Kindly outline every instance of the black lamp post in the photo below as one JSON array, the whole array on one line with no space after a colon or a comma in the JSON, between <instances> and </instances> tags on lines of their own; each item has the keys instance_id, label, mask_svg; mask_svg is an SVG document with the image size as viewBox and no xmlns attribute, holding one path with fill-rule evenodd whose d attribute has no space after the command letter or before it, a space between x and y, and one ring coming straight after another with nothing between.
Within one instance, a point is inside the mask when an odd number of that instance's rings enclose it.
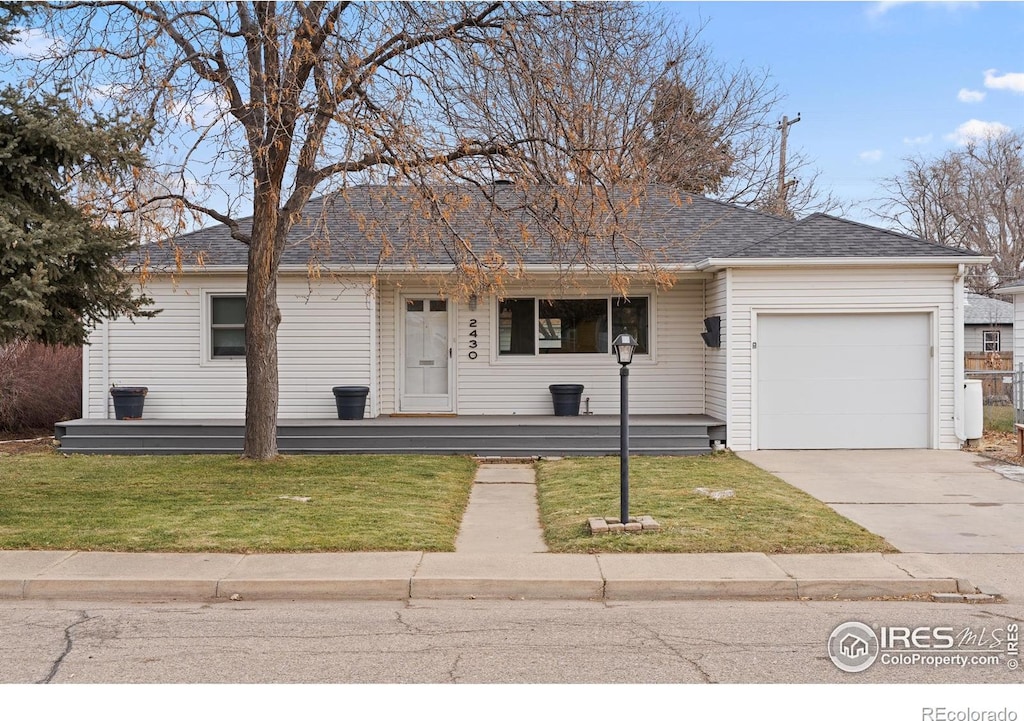
<instances>
[{"instance_id":1,"label":"black lamp post","mask_svg":"<svg viewBox=\"0 0 1024 721\"><path fill-rule=\"evenodd\" d=\"M620 371L620 522L624 525L629 522L629 431L628 408L628 382L629 372L628 368L638 343L630 334L622 333L614 340L613 345L617 360L621 366Z\"/></svg>"}]
</instances>

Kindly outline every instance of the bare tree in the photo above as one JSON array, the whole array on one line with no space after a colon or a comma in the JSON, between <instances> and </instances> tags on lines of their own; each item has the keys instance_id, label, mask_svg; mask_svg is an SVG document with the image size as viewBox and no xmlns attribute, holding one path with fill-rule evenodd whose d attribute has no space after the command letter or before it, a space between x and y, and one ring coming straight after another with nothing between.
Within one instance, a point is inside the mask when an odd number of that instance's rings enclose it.
<instances>
[{"instance_id":1,"label":"bare tree","mask_svg":"<svg viewBox=\"0 0 1024 721\"><path fill-rule=\"evenodd\" d=\"M634 3L343 2L55 3L49 7L47 30L57 41L48 60L32 62L37 81L69 87L82 105L130 110L154 121L150 149L161 191L137 187L140 197L126 206L135 213L156 206L212 218L248 247L246 325L246 457L263 459L275 456L278 399L277 274L288 233L303 217L311 197L359 184L381 184L410 204L420 247L440 248L456 268L452 276L465 289L498 286L540 237L565 265L590 265L592 248L612 249L616 261L609 271L613 285L627 286L624 265L649 267L658 281L657 260L635 234L638 201L651 183L644 152L649 148L656 87L681 81L692 96L693 116L715 128L712 148L728 141L736 169L760 169L760 158L744 166L749 139L733 133L730 112L754 130L773 99L765 79L741 75L712 85L707 54L687 36L678 42L665 39L669 28L650 16L651 9ZM483 203L488 234L504 232L502 252L484 243L455 218L468 202ZM380 244L381 258L393 253L384 222L366 217L367 238ZM756 197L755 181L743 180L732 191L734 197ZM513 179L516 192L495 191L494 180ZM162 232L178 227L161 216Z\"/></svg>"},{"instance_id":2,"label":"bare tree","mask_svg":"<svg viewBox=\"0 0 1024 721\"><path fill-rule=\"evenodd\" d=\"M902 231L944 245L974 251L995 258L990 266L973 270L967 280L972 290L984 294L1002 283L1020 278L1024 263L1024 135L1018 132L989 136L933 159L920 156L905 158L906 168L901 174L885 180L886 198L880 217Z\"/></svg>"}]
</instances>

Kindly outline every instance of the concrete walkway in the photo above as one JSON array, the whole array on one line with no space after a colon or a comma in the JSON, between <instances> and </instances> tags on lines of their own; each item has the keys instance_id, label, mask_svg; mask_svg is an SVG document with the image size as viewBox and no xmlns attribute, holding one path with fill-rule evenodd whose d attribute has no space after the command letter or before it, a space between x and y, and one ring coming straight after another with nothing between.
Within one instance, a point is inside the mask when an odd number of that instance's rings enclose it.
<instances>
[{"instance_id":1,"label":"concrete walkway","mask_svg":"<svg viewBox=\"0 0 1024 721\"><path fill-rule=\"evenodd\" d=\"M534 467L528 464L484 463L479 466L469 500L456 541L456 554L526 554L547 552L539 520Z\"/></svg>"}]
</instances>

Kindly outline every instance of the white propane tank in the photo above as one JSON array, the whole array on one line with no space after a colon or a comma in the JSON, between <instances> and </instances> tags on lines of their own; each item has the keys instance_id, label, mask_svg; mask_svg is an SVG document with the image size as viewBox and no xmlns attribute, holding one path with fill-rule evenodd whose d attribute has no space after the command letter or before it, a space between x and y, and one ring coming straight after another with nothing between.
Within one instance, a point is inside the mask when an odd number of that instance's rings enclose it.
<instances>
[{"instance_id":1,"label":"white propane tank","mask_svg":"<svg viewBox=\"0 0 1024 721\"><path fill-rule=\"evenodd\" d=\"M984 418L982 380L964 380L964 433L967 440L979 439L983 436Z\"/></svg>"}]
</instances>

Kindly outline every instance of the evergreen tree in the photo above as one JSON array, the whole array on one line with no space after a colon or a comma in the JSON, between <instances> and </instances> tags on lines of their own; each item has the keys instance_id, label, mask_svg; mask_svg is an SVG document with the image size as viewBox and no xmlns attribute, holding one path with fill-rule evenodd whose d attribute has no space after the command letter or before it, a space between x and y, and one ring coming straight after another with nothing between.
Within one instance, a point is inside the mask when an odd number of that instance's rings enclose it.
<instances>
[{"instance_id":1,"label":"evergreen tree","mask_svg":"<svg viewBox=\"0 0 1024 721\"><path fill-rule=\"evenodd\" d=\"M85 341L89 327L102 318L149 316L154 313L143 309L153 301L139 294L122 263L136 245L133 233L104 223L98 208L75 204L68 197L75 182L91 182L95 188L118 180L145 162L139 151L147 126L115 117L82 118L59 94L35 92L31 98L23 89L9 87L0 91L0 343L23 338L52 345L80 345ZM11 42L16 35L11 25L22 9L0 3L0 42Z\"/></svg>"}]
</instances>

